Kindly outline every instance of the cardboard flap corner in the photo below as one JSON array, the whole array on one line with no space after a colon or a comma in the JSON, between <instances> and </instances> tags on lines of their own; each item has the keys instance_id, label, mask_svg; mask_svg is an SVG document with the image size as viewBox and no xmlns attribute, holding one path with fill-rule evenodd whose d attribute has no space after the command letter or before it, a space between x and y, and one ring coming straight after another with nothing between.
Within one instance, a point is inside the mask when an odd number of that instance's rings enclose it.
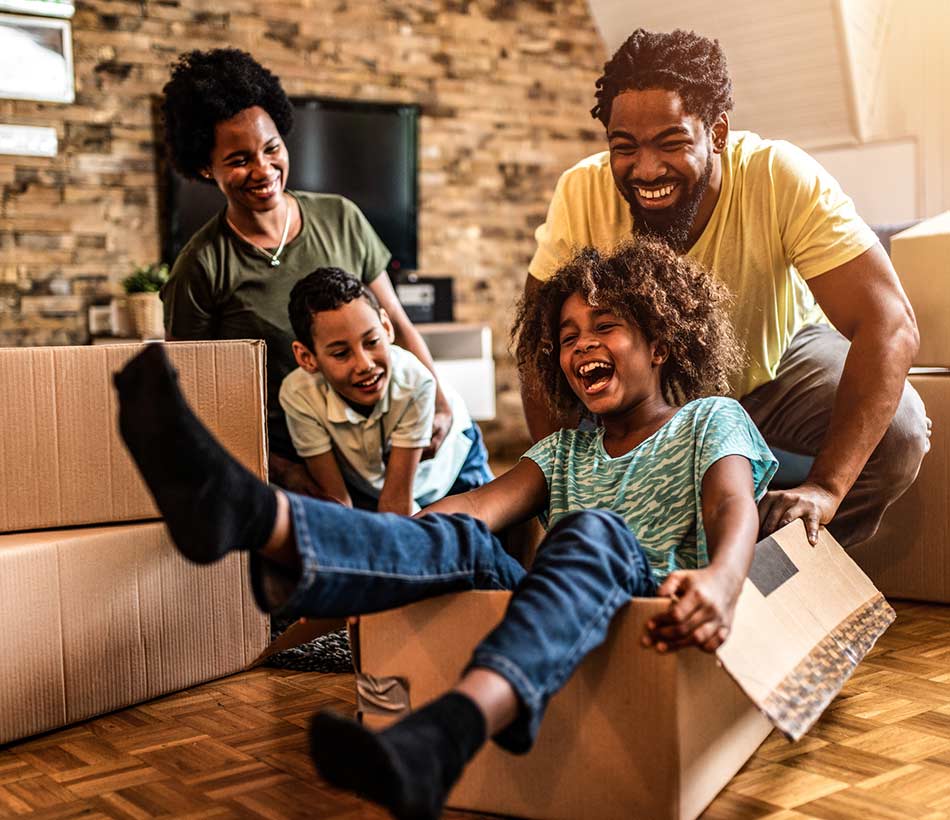
<instances>
[{"instance_id":1,"label":"cardboard flap corner","mask_svg":"<svg viewBox=\"0 0 950 820\"><path fill-rule=\"evenodd\" d=\"M717 654L725 669L767 718L790 739L798 740L811 727L896 616L880 592L828 532L822 529L816 546L808 542L802 521L795 521L757 544L754 559L737 605L732 632Z\"/></svg>"}]
</instances>

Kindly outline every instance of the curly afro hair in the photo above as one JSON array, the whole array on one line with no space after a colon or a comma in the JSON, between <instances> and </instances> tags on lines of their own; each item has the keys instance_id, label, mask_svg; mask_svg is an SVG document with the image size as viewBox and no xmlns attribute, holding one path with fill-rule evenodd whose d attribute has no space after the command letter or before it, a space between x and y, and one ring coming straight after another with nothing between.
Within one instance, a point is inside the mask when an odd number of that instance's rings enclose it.
<instances>
[{"instance_id":1,"label":"curly afro hair","mask_svg":"<svg viewBox=\"0 0 950 820\"><path fill-rule=\"evenodd\" d=\"M733 106L733 85L728 73L725 56L717 40L711 40L691 31L676 30L670 33L655 33L638 28L621 46L605 65L603 74L596 82L596 103L590 114L607 127L614 98L623 91L659 88L677 92L687 112L700 118L708 130L720 114L730 111Z\"/></svg>"},{"instance_id":2,"label":"curly afro hair","mask_svg":"<svg viewBox=\"0 0 950 820\"><path fill-rule=\"evenodd\" d=\"M250 107L259 106L270 115L282 137L289 135L293 125L293 109L277 77L261 65L248 53L237 49L227 48L183 53L172 67L171 79L163 88L162 110L164 118L165 140L173 166L187 178L202 180L200 172L209 165L215 138L215 126Z\"/></svg>"},{"instance_id":3,"label":"curly afro hair","mask_svg":"<svg viewBox=\"0 0 950 820\"><path fill-rule=\"evenodd\" d=\"M664 242L646 238L623 245L609 256L589 247L580 252L550 279L542 283L531 300L520 299L512 335L521 383L532 386L555 414L564 416L587 410L570 388L559 363L559 328L562 305L574 293L580 294L590 305L609 310L635 323L649 340L663 342L670 353L661 370L661 387L667 400L678 405L704 395L729 393L729 379L743 360L726 310L729 300L727 289L695 260L677 254Z\"/></svg>"}]
</instances>

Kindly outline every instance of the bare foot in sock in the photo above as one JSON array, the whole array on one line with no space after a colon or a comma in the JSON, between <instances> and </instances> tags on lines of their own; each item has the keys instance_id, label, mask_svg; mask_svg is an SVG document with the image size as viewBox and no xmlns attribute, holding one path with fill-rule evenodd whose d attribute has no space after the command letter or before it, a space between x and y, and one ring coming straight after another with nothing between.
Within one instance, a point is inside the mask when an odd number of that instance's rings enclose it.
<instances>
[{"instance_id":1,"label":"bare foot in sock","mask_svg":"<svg viewBox=\"0 0 950 820\"><path fill-rule=\"evenodd\" d=\"M195 416L179 390L177 376L161 344L150 344L113 377L119 396L119 426L121 434L139 469L167 525L173 540L184 556L197 563L211 563L233 549L258 550L267 543L273 529L277 510L275 492L233 458Z\"/></svg>"},{"instance_id":2,"label":"bare foot in sock","mask_svg":"<svg viewBox=\"0 0 950 820\"><path fill-rule=\"evenodd\" d=\"M447 795L467 764L485 741L486 725L478 706L466 696L452 691L379 733L372 732L356 722L325 712L315 715L310 728L311 753L320 774L333 785L356 793L387 808L397 820L438 820Z\"/></svg>"}]
</instances>

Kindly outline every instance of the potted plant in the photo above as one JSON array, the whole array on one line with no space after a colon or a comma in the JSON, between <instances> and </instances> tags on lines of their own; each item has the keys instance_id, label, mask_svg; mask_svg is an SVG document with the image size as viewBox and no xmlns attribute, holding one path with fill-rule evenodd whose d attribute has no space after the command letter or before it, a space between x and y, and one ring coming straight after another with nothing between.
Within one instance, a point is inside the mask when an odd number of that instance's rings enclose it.
<instances>
[{"instance_id":1,"label":"potted plant","mask_svg":"<svg viewBox=\"0 0 950 820\"><path fill-rule=\"evenodd\" d=\"M128 309L133 332L138 337L144 339L155 339L164 337L163 314L159 292L169 277L169 266L164 263L154 263L137 268L121 282L127 296Z\"/></svg>"}]
</instances>

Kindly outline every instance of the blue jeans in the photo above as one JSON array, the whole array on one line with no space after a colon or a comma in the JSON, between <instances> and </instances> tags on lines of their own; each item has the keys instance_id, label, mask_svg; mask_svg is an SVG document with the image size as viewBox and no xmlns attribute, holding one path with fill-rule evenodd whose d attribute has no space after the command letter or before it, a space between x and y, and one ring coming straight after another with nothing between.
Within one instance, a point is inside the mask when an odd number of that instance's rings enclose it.
<instances>
[{"instance_id":1,"label":"blue jeans","mask_svg":"<svg viewBox=\"0 0 950 820\"><path fill-rule=\"evenodd\" d=\"M287 593L277 608L268 592L269 563L256 556L252 562L252 578L258 602L266 610L278 608L279 615L337 617L382 611L446 593L477 589L514 590L504 620L475 648L470 666L491 669L507 680L522 703L517 720L494 739L505 748L516 753L527 752L533 742L550 697L564 685L586 654L603 642L614 613L632 597L654 596L657 587L651 569L637 541L618 514L596 510L565 515L547 534L528 573L509 555L483 522L466 515L433 514L420 518L366 512L288 493L301 565L299 576L284 584Z\"/></svg>"}]
</instances>

